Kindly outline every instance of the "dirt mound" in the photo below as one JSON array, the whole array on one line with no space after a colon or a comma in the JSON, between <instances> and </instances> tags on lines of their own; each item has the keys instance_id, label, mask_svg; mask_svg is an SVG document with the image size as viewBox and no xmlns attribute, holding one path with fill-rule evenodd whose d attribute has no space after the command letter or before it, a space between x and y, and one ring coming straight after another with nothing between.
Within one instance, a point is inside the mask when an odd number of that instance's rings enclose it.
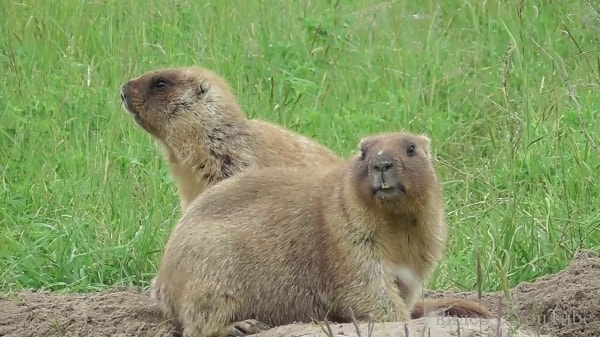
<instances>
[{"instance_id":1,"label":"dirt mound","mask_svg":"<svg viewBox=\"0 0 600 337\"><path fill-rule=\"evenodd\" d=\"M414 320L407 323L361 324L329 324L332 335L357 336L368 336L371 330L373 336L404 336L406 331L411 336L420 336L424 330L429 330L432 336L509 336L509 331L516 326L523 328L517 336L537 336L538 332L555 336L600 336L600 259L592 252L584 251L578 254L570 266L560 273L543 277L532 283L521 284L511 291L509 300L501 293L484 294L482 303L512 321L510 326L502 320L484 320L435 317ZM91 294L61 295L45 292L26 292L0 297L0 336L45 336L145 336L170 337L179 336L175 328L161 316L146 294L141 294L131 289L118 289L108 292ZM323 336L328 327L308 324L292 324L271 329L260 334L259 337L292 336ZM476 299L476 295L472 293L435 292L428 295L432 297L449 296Z\"/></svg>"},{"instance_id":2,"label":"dirt mound","mask_svg":"<svg viewBox=\"0 0 600 337\"><path fill-rule=\"evenodd\" d=\"M159 312L146 294L140 294L130 289L118 289L104 293L59 295L47 292L25 292L12 295L0 299L0 336L30 337L39 336L120 336L177 336L174 327L163 319Z\"/></svg>"},{"instance_id":3,"label":"dirt mound","mask_svg":"<svg viewBox=\"0 0 600 337\"><path fill-rule=\"evenodd\" d=\"M490 308L494 313L498 313L519 325L530 327L538 331L559 337L600 336L600 260L595 252L584 250L579 253L568 267L559 273L542 277L531 283L522 283L511 290L509 299L502 293L483 294L482 303ZM452 296L462 297L477 300L476 294L470 293L434 292L430 294L431 297Z\"/></svg>"}]
</instances>

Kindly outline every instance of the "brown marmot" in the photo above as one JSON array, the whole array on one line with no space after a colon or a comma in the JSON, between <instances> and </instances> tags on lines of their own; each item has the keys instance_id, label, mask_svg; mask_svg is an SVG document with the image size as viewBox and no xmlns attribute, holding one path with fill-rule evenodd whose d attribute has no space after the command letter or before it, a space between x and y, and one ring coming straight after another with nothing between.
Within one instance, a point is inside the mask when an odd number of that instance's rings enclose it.
<instances>
[{"instance_id":1,"label":"brown marmot","mask_svg":"<svg viewBox=\"0 0 600 337\"><path fill-rule=\"evenodd\" d=\"M336 165L313 165L309 168L274 167L247 171L222 181L204 192L190 205L168 240L158 273L152 284L151 293L164 313L182 325L185 336L240 335L254 333L269 326L326 319L338 322L349 322L353 314L359 320L367 320L371 314L378 321L404 321L410 319L410 308L415 304L421 287L440 259L447 237L442 191L430 157L430 140L426 136L407 133L389 133L366 138L361 141L359 155ZM412 276L410 282L403 283L407 272Z\"/></svg>"},{"instance_id":2,"label":"brown marmot","mask_svg":"<svg viewBox=\"0 0 600 337\"><path fill-rule=\"evenodd\" d=\"M214 72L200 67L185 67L158 70L146 73L126 83L122 88L121 95L124 107L132 114L135 121L161 144L172 174L177 183L182 209L185 210L191 201L208 187L237 173L250 168L278 166L317 166L333 164L341 161L332 151L308 138L284 129L274 124L263 121L247 119L238 105L236 98L227 82Z\"/></svg>"}]
</instances>

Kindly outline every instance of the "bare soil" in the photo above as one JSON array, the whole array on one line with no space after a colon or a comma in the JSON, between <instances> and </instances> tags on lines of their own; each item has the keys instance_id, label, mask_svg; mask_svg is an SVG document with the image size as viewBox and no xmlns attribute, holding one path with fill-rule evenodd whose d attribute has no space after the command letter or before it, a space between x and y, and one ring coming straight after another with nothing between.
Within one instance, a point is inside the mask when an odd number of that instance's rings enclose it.
<instances>
[{"instance_id":1,"label":"bare soil","mask_svg":"<svg viewBox=\"0 0 600 337\"><path fill-rule=\"evenodd\" d=\"M498 314L500 318L491 320L442 317L428 317L404 323L360 324L293 324L274 328L260 333L258 337L295 336L370 336L456 336L483 337L552 335L558 337L600 336L600 259L591 251L581 251L566 269L556 274L543 277L532 283L523 283L512 289L508 295L501 293L488 293L483 295L482 303ZM60 295L47 292L24 292L0 296L0 337L69 336L136 336L179 337L177 329L162 317L147 295L132 289L116 289L101 293ZM427 295L433 297L448 296L478 299L475 293L433 292Z\"/></svg>"}]
</instances>

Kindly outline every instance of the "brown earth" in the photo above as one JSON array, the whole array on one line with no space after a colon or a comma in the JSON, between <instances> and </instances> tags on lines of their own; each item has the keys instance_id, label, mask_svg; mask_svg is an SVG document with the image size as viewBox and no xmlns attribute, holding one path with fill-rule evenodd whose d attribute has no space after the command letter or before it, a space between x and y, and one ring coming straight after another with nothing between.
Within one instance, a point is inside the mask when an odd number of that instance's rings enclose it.
<instances>
[{"instance_id":1,"label":"brown earth","mask_svg":"<svg viewBox=\"0 0 600 337\"><path fill-rule=\"evenodd\" d=\"M294 324L273 328L256 336L263 337L290 336L325 336L329 334L343 336L371 336L492 336L509 336L509 330L520 327L519 336L537 336L541 333L559 337L600 336L600 260L597 255L589 251L582 251L564 271L543 277L532 283L522 283L510 291L511 302L501 293L484 294L481 302L509 320L510 324L502 319L494 320L460 319L441 317L433 317L414 320L407 323L359 324L330 324L326 325ZM0 297L0 337L51 336L143 336L170 337L179 336L175 328L162 318L146 294L130 289L117 289L102 293L59 295L47 292L21 292ZM476 293L435 292L428 295L432 297L445 296L454 296L476 299Z\"/></svg>"}]
</instances>

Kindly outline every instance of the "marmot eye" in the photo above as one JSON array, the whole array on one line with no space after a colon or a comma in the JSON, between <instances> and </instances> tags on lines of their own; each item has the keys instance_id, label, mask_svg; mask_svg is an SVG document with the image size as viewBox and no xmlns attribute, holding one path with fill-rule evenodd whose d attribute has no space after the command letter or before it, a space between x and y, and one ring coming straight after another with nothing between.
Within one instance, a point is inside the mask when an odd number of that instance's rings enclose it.
<instances>
[{"instance_id":1,"label":"marmot eye","mask_svg":"<svg viewBox=\"0 0 600 337\"><path fill-rule=\"evenodd\" d=\"M152 88L162 89L163 88L167 87L168 85L167 81L163 79L157 79L159 80L155 80L152 84Z\"/></svg>"},{"instance_id":2,"label":"marmot eye","mask_svg":"<svg viewBox=\"0 0 600 337\"><path fill-rule=\"evenodd\" d=\"M416 153L416 147L414 143L412 143L407 146L406 152L408 156L414 156Z\"/></svg>"}]
</instances>

